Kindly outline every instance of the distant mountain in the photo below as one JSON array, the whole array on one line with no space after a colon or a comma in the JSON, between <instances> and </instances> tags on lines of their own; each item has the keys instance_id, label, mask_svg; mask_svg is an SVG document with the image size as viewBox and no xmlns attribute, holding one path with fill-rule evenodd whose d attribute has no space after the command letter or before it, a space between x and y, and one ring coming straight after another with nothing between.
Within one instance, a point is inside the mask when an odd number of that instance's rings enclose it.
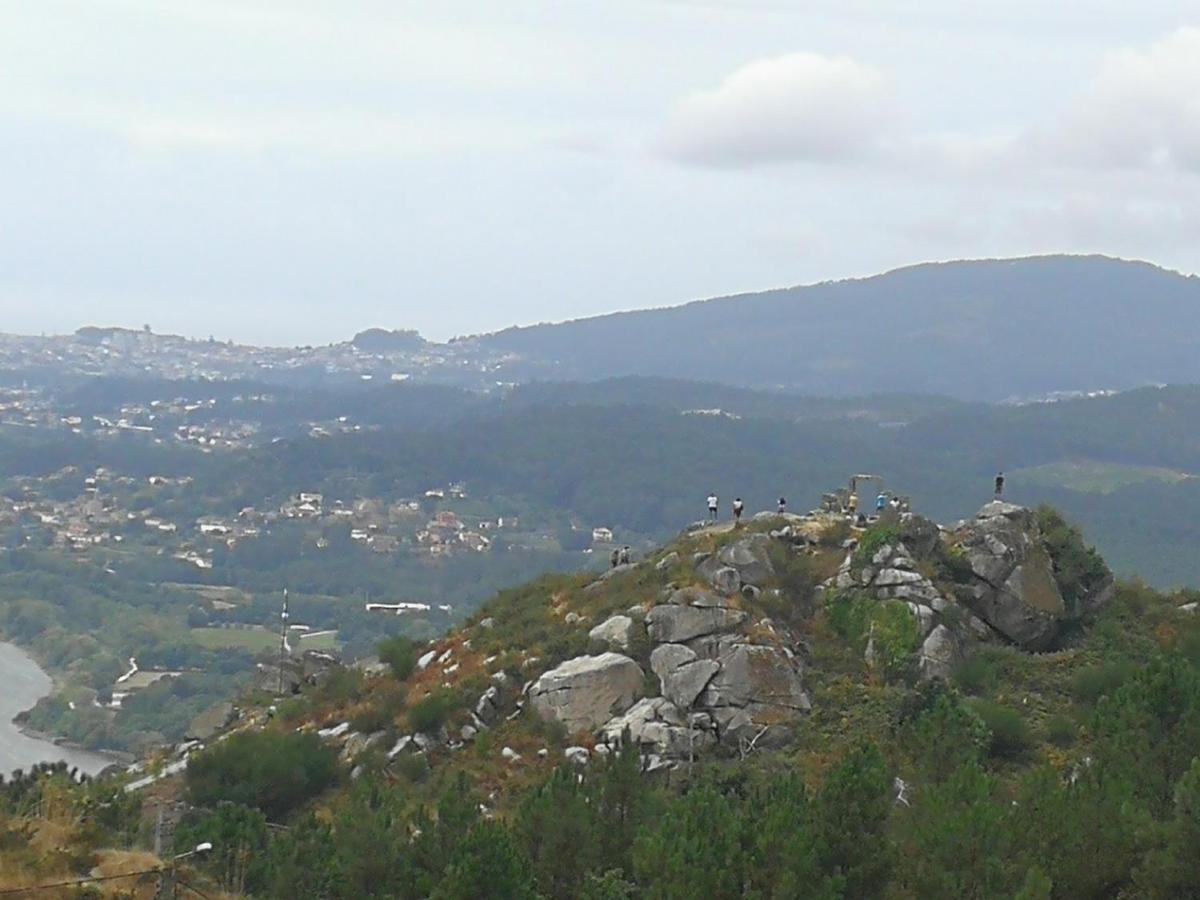
<instances>
[{"instance_id":1,"label":"distant mountain","mask_svg":"<svg viewBox=\"0 0 1200 900\"><path fill-rule=\"evenodd\" d=\"M667 376L830 395L906 392L993 401L1055 392L1134 387L1150 384L1200 382L1200 280L1148 264L1097 256L1049 256L1032 258L922 264L871 277L700 301L677 307L615 314L557 324L507 329L478 339L485 348L518 357L505 366L505 379L587 380L632 375Z\"/></svg>"}]
</instances>

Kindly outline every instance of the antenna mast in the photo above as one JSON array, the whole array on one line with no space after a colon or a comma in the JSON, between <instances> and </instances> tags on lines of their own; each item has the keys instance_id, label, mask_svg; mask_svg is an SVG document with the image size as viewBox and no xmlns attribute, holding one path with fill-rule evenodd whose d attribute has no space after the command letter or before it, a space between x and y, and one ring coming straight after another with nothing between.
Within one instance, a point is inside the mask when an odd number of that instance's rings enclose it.
<instances>
[{"instance_id":1,"label":"antenna mast","mask_svg":"<svg viewBox=\"0 0 1200 900\"><path fill-rule=\"evenodd\" d=\"M288 649L287 636L289 615L288 604L288 590L284 587L281 614L281 624L279 658L279 682L278 693L281 697L284 692L284 665L288 655Z\"/></svg>"}]
</instances>

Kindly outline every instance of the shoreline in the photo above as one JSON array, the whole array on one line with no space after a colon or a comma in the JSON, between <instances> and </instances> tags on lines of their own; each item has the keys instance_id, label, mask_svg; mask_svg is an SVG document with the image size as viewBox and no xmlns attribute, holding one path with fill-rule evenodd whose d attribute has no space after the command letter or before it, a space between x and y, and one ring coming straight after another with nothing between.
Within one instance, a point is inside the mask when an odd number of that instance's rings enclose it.
<instances>
[{"instance_id":1,"label":"shoreline","mask_svg":"<svg viewBox=\"0 0 1200 900\"><path fill-rule=\"evenodd\" d=\"M113 764L125 767L137 761L137 756L126 751L104 748L97 749L83 746L64 737L41 731L20 723L15 717L11 722L19 732L26 737L69 750L107 758L111 759Z\"/></svg>"},{"instance_id":2,"label":"shoreline","mask_svg":"<svg viewBox=\"0 0 1200 900\"><path fill-rule=\"evenodd\" d=\"M123 751L112 749L90 749L70 740L65 736L45 732L29 726L22 720L44 697L52 696L63 688L62 679L44 667L32 650L16 641L0 638L7 674L13 678L11 705L5 704L4 715L0 716L0 758L5 759L4 768L21 768L27 770L43 762L66 761L69 767L94 775L113 765L124 767L137 758Z\"/></svg>"}]
</instances>

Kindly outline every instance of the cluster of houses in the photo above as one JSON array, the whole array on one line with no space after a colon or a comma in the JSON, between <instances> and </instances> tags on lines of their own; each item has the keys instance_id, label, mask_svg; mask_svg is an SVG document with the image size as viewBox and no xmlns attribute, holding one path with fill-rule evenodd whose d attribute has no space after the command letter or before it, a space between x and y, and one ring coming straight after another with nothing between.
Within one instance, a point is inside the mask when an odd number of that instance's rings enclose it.
<instances>
[{"instance_id":1,"label":"cluster of houses","mask_svg":"<svg viewBox=\"0 0 1200 900\"><path fill-rule=\"evenodd\" d=\"M173 380L273 380L303 369L307 376L315 371L333 379L357 378L363 381L404 381L423 378L489 388L495 386L495 373L520 358L512 353L494 350L474 339L459 339L442 345L419 339L389 346L358 346L355 341L300 347L258 347L211 339L194 340L175 335L156 334L150 329L86 327L71 335L31 336L0 334L0 370L36 370L50 367L63 374L147 377Z\"/></svg>"},{"instance_id":2,"label":"cluster of houses","mask_svg":"<svg viewBox=\"0 0 1200 900\"><path fill-rule=\"evenodd\" d=\"M457 553L484 553L492 549L494 531L518 527L516 517L466 518L448 509L428 510L444 502L467 499L465 484L431 488L419 498L388 503L377 499L331 500L316 491L299 491L276 509L261 511L248 506L235 516L206 515L185 523L150 511L141 503L130 509L130 498L149 490L187 486L192 478L152 475L141 480L100 469L87 476L70 466L44 479L25 479L16 498L0 498L0 527L29 526L28 542L39 529L51 532L56 547L77 552L133 540L158 546L159 552L201 570L213 569L217 547L232 549L269 531L274 524L293 523L309 527L317 549L328 549L339 533L376 554L407 552L441 557ZM58 500L65 482L79 484L83 489L71 500Z\"/></svg>"}]
</instances>

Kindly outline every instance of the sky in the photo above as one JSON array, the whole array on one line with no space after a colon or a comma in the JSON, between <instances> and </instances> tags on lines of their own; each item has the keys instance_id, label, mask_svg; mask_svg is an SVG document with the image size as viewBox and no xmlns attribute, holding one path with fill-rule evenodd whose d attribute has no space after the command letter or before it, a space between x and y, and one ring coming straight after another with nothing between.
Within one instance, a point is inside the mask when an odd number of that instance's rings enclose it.
<instances>
[{"instance_id":1,"label":"sky","mask_svg":"<svg viewBox=\"0 0 1200 900\"><path fill-rule=\"evenodd\" d=\"M1200 271L1200 2L920 0L665 0L425 2L398 0L0 0L0 332L59 333L96 323L271 345L329 344L367 327L414 328L433 339L878 272L920 261L1089 251L1148 260L1188 273Z\"/></svg>"}]
</instances>

